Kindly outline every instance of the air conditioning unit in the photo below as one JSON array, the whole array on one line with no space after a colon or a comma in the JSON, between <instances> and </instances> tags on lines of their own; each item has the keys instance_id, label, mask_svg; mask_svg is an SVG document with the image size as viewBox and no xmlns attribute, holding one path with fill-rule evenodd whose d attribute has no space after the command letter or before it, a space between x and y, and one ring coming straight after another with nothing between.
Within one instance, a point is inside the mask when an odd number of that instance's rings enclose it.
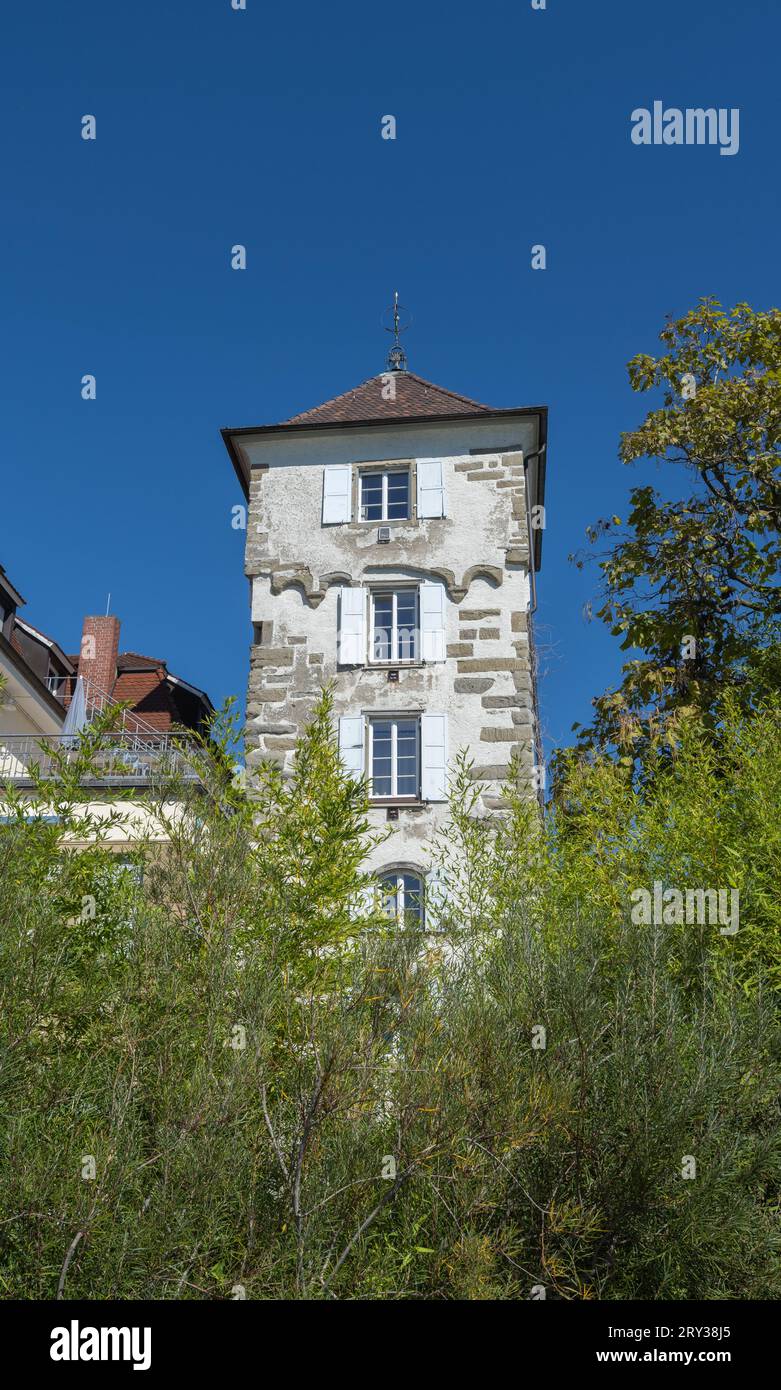
<instances>
[{"instance_id":1,"label":"air conditioning unit","mask_svg":"<svg viewBox=\"0 0 781 1390\"><path fill-rule=\"evenodd\" d=\"M380 526L378 529L378 543L389 543L391 538L391 528L388 526Z\"/></svg>"}]
</instances>

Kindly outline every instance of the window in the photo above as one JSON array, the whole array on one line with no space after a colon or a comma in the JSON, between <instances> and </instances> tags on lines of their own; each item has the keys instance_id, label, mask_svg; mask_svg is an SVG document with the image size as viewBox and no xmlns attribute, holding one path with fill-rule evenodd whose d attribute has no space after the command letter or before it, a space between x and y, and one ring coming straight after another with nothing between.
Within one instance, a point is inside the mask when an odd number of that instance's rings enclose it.
<instances>
[{"instance_id":1,"label":"window","mask_svg":"<svg viewBox=\"0 0 781 1390\"><path fill-rule=\"evenodd\" d=\"M411 662L418 659L418 589L372 591L370 599L371 613L370 660L377 662Z\"/></svg>"},{"instance_id":2,"label":"window","mask_svg":"<svg viewBox=\"0 0 781 1390\"><path fill-rule=\"evenodd\" d=\"M371 784L371 797L379 799L440 802L448 800L447 766L448 762L448 721L445 712L426 712L419 716L389 714L384 715L348 714L339 716L338 727L339 750L344 769L353 777L360 778L367 774Z\"/></svg>"},{"instance_id":3,"label":"window","mask_svg":"<svg viewBox=\"0 0 781 1390\"><path fill-rule=\"evenodd\" d=\"M419 719L406 717L374 719L369 720L369 758L372 798L417 798L419 794Z\"/></svg>"},{"instance_id":4,"label":"window","mask_svg":"<svg viewBox=\"0 0 781 1390\"><path fill-rule=\"evenodd\" d=\"M419 458L410 463L406 460L388 460L376 463L328 464L323 469L322 522L324 526L349 523L355 518L360 522L380 523L415 519L440 518L447 515L446 474L442 458Z\"/></svg>"},{"instance_id":5,"label":"window","mask_svg":"<svg viewBox=\"0 0 781 1390\"><path fill-rule=\"evenodd\" d=\"M364 521L382 521L408 519L410 514L410 478L408 470L395 469L375 472L361 471L359 475L359 490L360 518Z\"/></svg>"},{"instance_id":6,"label":"window","mask_svg":"<svg viewBox=\"0 0 781 1390\"><path fill-rule=\"evenodd\" d=\"M446 658L447 607L445 586L441 581L433 582L426 581L412 587L399 577L399 589L388 587L367 589L359 585L342 587L339 592L338 611L337 664L364 666L367 662L395 664L419 662L444 662Z\"/></svg>"},{"instance_id":7,"label":"window","mask_svg":"<svg viewBox=\"0 0 781 1390\"><path fill-rule=\"evenodd\" d=\"M393 870L380 876L380 882L382 894L382 908L386 915L394 919L401 925L422 927L424 918L423 883L419 876L403 870Z\"/></svg>"}]
</instances>

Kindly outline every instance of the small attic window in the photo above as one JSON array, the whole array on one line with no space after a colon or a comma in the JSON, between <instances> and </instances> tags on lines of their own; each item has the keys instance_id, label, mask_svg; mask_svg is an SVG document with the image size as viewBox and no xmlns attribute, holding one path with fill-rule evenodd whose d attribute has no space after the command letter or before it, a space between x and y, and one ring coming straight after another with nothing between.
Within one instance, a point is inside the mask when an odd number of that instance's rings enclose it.
<instances>
[{"instance_id":1,"label":"small attic window","mask_svg":"<svg viewBox=\"0 0 781 1390\"><path fill-rule=\"evenodd\" d=\"M361 471L359 475L359 503L361 520L376 522L408 519L410 514L410 477L408 469L391 469L393 470Z\"/></svg>"}]
</instances>

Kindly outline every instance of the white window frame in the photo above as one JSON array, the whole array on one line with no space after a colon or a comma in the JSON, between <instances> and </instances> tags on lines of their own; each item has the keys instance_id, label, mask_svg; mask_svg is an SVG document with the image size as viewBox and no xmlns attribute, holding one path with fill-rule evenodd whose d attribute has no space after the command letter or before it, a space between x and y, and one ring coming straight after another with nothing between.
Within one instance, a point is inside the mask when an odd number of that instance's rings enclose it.
<instances>
[{"instance_id":1,"label":"white window frame","mask_svg":"<svg viewBox=\"0 0 781 1390\"><path fill-rule=\"evenodd\" d=\"M425 931L425 876L417 869L410 867L403 867L390 866L378 873L379 892L383 895L389 890L385 880L394 877L396 882L395 892L396 902L395 918L397 925L403 927L405 923L405 887L404 880L405 876L416 879L419 886L420 913L419 928Z\"/></svg>"},{"instance_id":2,"label":"white window frame","mask_svg":"<svg viewBox=\"0 0 781 1390\"><path fill-rule=\"evenodd\" d=\"M367 525L398 522L411 520L412 504L412 483L411 472L409 468L368 468L359 470L358 503L358 515L360 520ZM408 505L406 518L388 517L388 479L391 474L402 474L406 476L408 481ZM382 477L382 514L380 518L364 518L363 513L363 488L365 478L378 476Z\"/></svg>"},{"instance_id":3,"label":"white window frame","mask_svg":"<svg viewBox=\"0 0 781 1390\"><path fill-rule=\"evenodd\" d=\"M370 665L392 666L420 664L421 658L420 601L420 585L401 585L369 588L369 614L368 661ZM399 657L398 594L403 593L413 593L415 606L414 623L414 654L410 657ZM375 599L392 596L391 639L391 654L387 657L375 657Z\"/></svg>"},{"instance_id":4,"label":"white window frame","mask_svg":"<svg viewBox=\"0 0 781 1390\"><path fill-rule=\"evenodd\" d=\"M421 797L421 720L418 714L391 713L383 715L376 714L367 718L368 730L368 739L367 762L370 791L370 801L379 801L384 802L391 800L403 803L417 803ZM398 726L399 722L414 722L416 726L416 788L414 793L398 794ZM391 723L391 791L387 793L375 793L373 785L374 727L378 723Z\"/></svg>"}]
</instances>

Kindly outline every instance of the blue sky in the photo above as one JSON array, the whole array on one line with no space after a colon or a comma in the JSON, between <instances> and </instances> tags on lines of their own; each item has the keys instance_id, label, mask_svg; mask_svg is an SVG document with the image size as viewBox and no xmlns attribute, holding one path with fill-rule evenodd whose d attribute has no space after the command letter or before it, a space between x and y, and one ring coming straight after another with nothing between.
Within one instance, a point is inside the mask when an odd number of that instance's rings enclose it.
<instances>
[{"instance_id":1,"label":"blue sky","mask_svg":"<svg viewBox=\"0 0 781 1390\"><path fill-rule=\"evenodd\" d=\"M567 563L591 520L623 509L629 485L654 476L654 468L626 470L617 461L618 432L638 422L650 403L629 390L624 363L637 351L653 351L666 314L682 314L704 294L765 307L778 303L780 14L776 0L549 0L543 12L523 0L475 5L270 4L255 0L236 13L228 0L38 1L15 7L0 59L4 171L1 188L6 361L0 379L0 443L4 473L1 562L29 602L24 614L70 650L78 644L83 613L112 609L122 620L122 648L167 658L170 669L221 699L245 692L250 628L241 534L231 528L231 507L241 499L218 429L283 419L382 371L388 341L378 322L396 287L415 318L405 343L413 371L495 406L549 404L548 520L539 593L543 725L548 743L567 742L573 720L588 720L591 698L617 677L622 654L607 632L582 616L597 579ZM724 158L715 147L637 147L630 142L630 113L659 99L669 106L740 108L740 152ZM247 272L228 268L233 243L248 246ZM547 271L530 269L530 247L547 247ZM97 401L80 399L83 374L97 376ZM81 140L81 117L97 116L98 140ZM396 142L379 138L384 114L397 117Z\"/></svg>"}]
</instances>

